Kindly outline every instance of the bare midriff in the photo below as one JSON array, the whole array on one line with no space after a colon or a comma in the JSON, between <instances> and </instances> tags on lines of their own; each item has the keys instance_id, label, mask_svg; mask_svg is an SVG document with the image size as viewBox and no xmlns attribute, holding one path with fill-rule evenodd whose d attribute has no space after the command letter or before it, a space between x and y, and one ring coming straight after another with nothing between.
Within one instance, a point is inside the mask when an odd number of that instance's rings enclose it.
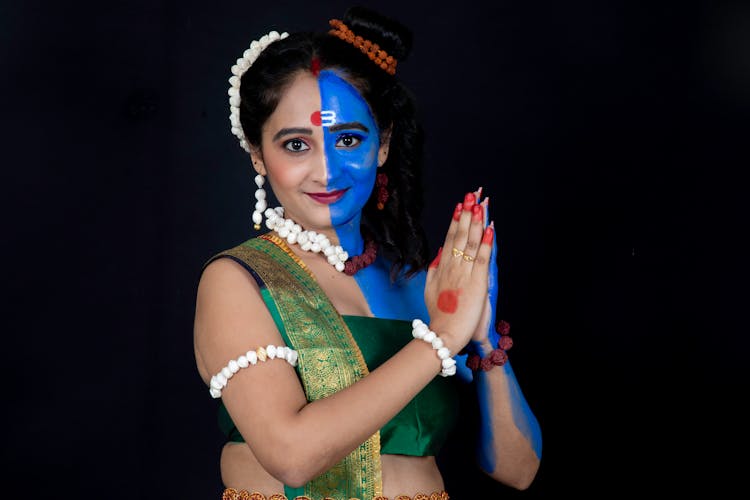
<instances>
[{"instance_id":1,"label":"bare midriff","mask_svg":"<svg viewBox=\"0 0 750 500\"><path fill-rule=\"evenodd\" d=\"M444 490L444 484L434 457L430 456L422 457L399 455L382 455L381 461L383 484L383 495L391 499L403 494L413 496L419 493L430 493ZM246 443L229 442L223 448L221 458L221 469L222 481L225 486L239 490L244 489L252 493L256 491L268 496L274 493L284 493L283 484L264 470Z\"/></svg>"}]
</instances>

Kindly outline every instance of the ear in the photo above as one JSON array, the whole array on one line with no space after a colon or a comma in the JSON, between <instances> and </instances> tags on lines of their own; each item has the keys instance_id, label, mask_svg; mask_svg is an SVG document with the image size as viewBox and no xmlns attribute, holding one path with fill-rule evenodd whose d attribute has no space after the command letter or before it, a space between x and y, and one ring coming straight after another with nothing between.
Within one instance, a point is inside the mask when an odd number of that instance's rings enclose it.
<instances>
[{"instance_id":1,"label":"ear","mask_svg":"<svg viewBox=\"0 0 750 500\"><path fill-rule=\"evenodd\" d=\"M267 174L263 160L263 156L260 148L250 145L250 155L254 170L259 174L264 176Z\"/></svg>"},{"instance_id":2,"label":"ear","mask_svg":"<svg viewBox=\"0 0 750 500\"><path fill-rule=\"evenodd\" d=\"M391 134L392 126L390 126L382 132L380 136L380 145L378 153L378 167L381 167L387 160Z\"/></svg>"}]
</instances>

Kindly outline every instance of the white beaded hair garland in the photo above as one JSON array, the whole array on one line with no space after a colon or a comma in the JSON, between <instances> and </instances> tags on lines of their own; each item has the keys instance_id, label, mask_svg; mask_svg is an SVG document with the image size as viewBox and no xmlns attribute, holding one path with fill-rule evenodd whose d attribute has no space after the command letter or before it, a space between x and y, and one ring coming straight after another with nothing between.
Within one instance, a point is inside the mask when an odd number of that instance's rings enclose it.
<instances>
[{"instance_id":1,"label":"white beaded hair garland","mask_svg":"<svg viewBox=\"0 0 750 500\"><path fill-rule=\"evenodd\" d=\"M280 34L276 31L271 31L267 35L263 35L259 40L252 41L249 47L231 68L232 75L229 79L230 87L228 91L229 96L231 132L238 138L241 147L250 154L250 148L244 135L240 121L240 84L242 75L250 68L260 54L267 46L276 41L290 36L287 32Z\"/></svg>"},{"instance_id":2,"label":"white beaded hair garland","mask_svg":"<svg viewBox=\"0 0 750 500\"><path fill-rule=\"evenodd\" d=\"M412 333L414 338L423 340L431 345L433 349L437 351L437 357L441 360L442 366L440 375L444 377L455 375L456 371L456 361L452 357L449 349L444 346L443 342L434 331L429 330L428 326L421 320L417 318L412 321Z\"/></svg>"},{"instance_id":3,"label":"white beaded hair garland","mask_svg":"<svg viewBox=\"0 0 750 500\"><path fill-rule=\"evenodd\" d=\"M286 360L293 367L297 366L298 356L298 352L286 346L277 346L269 345L265 347L260 347L254 351L249 351L235 360L230 360L228 364L218 373L211 378L209 386L209 392L214 399L221 397L222 390L227 386L229 379L241 369L267 360L276 358Z\"/></svg>"},{"instance_id":4,"label":"white beaded hair garland","mask_svg":"<svg viewBox=\"0 0 750 500\"><path fill-rule=\"evenodd\" d=\"M341 245L333 245L325 234L319 233L313 231L303 230L299 224L295 223L292 219L284 218L284 210L281 206L273 208L269 208L265 210L266 226L277 233L280 237L286 240L290 244L298 244L303 251L318 253L323 253L329 263L339 272L343 272L345 268L345 263L349 256Z\"/></svg>"}]
</instances>

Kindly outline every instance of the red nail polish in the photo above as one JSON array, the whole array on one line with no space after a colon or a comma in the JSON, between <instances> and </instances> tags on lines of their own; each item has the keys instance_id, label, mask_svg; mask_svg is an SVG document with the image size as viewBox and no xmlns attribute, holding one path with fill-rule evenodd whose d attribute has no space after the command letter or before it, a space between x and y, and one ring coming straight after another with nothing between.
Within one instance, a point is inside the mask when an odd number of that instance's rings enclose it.
<instances>
[{"instance_id":1,"label":"red nail polish","mask_svg":"<svg viewBox=\"0 0 750 500\"><path fill-rule=\"evenodd\" d=\"M474 193L467 193L465 196L463 204L463 210L467 211L472 209L472 208L476 203L476 199Z\"/></svg>"},{"instance_id":2,"label":"red nail polish","mask_svg":"<svg viewBox=\"0 0 750 500\"><path fill-rule=\"evenodd\" d=\"M483 218L483 214L484 210L482 205L474 205L472 208L472 220L475 221L481 221Z\"/></svg>"},{"instance_id":3,"label":"red nail polish","mask_svg":"<svg viewBox=\"0 0 750 500\"><path fill-rule=\"evenodd\" d=\"M484 231L482 241L483 244L492 244L494 236L494 230L492 226L487 226Z\"/></svg>"},{"instance_id":4,"label":"red nail polish","mask_svg":"<svg viewBox=\"0 0 750 500\"><path fill-rule=\"evenodd\" d=\"M463 203L458 203L455 208L454 211L453 216L453 220L458 221L462 212L463 208Z\"/></svg>"},{"instance_id":5,"label":"red nail polish","mask_svg":"<svg viewBox=\"0 0 750 500\"><path fill-rule=\"evenodd\" d=\"M440 247L438 251L437 255L430 265L429 264L429 268L436 268L439 264L441 256L442 251L442 247Z\"/></svg>"}]
</instances>

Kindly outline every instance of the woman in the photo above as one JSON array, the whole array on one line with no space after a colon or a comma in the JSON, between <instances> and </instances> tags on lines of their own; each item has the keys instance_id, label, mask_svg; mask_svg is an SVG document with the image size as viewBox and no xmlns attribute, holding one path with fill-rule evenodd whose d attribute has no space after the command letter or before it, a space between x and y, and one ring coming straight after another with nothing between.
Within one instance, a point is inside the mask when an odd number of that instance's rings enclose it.
<instances>
[{"instance_id":1,"label":"woman","mask_svg":"<svg viewBox=\"0 0 750 500\"><path fill-rule=\"evenodd\" d=\"M511 344L504 323L498 338L493 327L496 292L493 225L487 223L488 199L481 200L481 190L466 194L446 220L445 250L428 264L426 238L419 224L422 138L411 96L395 77L396 66L410 52L410 34L402 25L366 9L353 8L325 34L280 34L273 32L254 43L232 69L230 100L232 131L249 154L257 176L255 229L264 221L270 231L211 258L204 267L198 288L195 322L195 351L198 370L214 398L220 398L223 427L229 438L220 456L224 498L248 498L249 491L277 499L301 496L309 498L449 498L435 458L456 420L458 391L476 392L482 417L477 457L483 470L498 481L521 490L529 487L539 466L541 442L537 421L527 406L504 354ZM264 186L267 180L282 207L268 209Z\"/></svg>"}]
</instances>

